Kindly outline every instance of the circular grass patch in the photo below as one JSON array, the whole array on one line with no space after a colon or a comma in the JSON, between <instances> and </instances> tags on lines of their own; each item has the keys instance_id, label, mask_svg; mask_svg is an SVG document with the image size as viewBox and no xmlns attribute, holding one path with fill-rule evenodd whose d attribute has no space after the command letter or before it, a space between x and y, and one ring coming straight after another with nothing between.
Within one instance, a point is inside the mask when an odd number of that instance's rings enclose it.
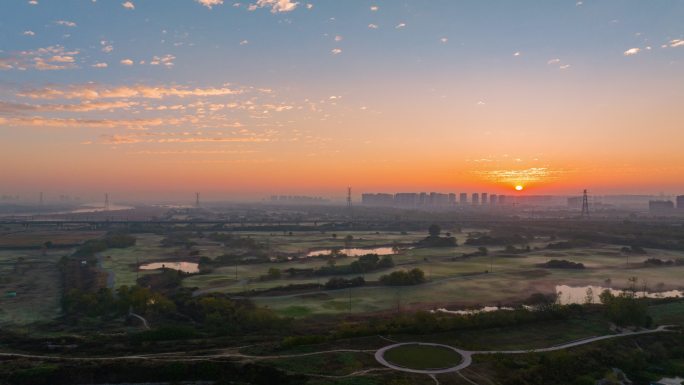
<instances>
[{"instance_id":1,"label":"circular grass patch","mask_svg":"<svg viewBox=\"0 0 684 385\"><path fill-rule=\"evenodd\" d=\"M462 359L461 355L456 351L445 346L441 346L417 344L407 344L392 348L386 351L383 356L388 362L394 365L405 368L419 370L434 370L450 368L456 366L461 363Z\"/></svg>"}]
</instances>

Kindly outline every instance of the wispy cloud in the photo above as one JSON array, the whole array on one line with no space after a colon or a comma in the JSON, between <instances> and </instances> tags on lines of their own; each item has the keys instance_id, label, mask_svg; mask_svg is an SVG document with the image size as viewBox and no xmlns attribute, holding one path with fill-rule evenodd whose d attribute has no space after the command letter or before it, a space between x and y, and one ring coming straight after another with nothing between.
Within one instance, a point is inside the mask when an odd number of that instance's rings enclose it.
<instances>
[{"instance_id":1,"label":"wispy cloud","mask_svg":"<svg viewBox=\"0 0 684 385\"><path fill-rule=\"evenodd\" d=\"M65 20L59 20L55 21L55 24L62 26L68 27L72 28L77 26L78 25L74 22Z\"/></svg>"},{"instance_id":2,"label":"wispy cloud","mask_svg":"<svg viewBox=\"0 0 684 385\"><path fill-rule=\"evenodd\" d=\"M554 58L547 61L547 65L557 65L559 70L565 70L571 67L571 65L566 63L564 63L558 58Z\"/></svg>"},{"instance_id":3,"label":"wispy cloud","mask_svg":"<svg viewBox=\"0 0 684 385\"><path fill-rule=\"evenodd\" d=\"M168 54L167 55L161 56L154 56L152 60L150 61L150 65L160 65L168 67L173 67L174 65L175 56Z\"/></svg>"},{"instance_id":4,"label":"wispy cloud","mask_svg":"<svg viewBox=\"0 0 684 385\"><path fill-rule=\"evenodd\" d=\"M68 50L58 45L33 50L23 51L11 53L8 57L0 57L0 70L9 70L13 69L22 70L32 69L41 70L60 70L77 68L75 56L79 54L79 50Z\"/></svg>"},{"instance_id":5,"label":"wispy cloud","mask_svg":"<svg viewBox=\"0 0 684 385\"><path fill-rule=\"evenodd\" d=\"M195 0L195 1L204 6L210 9L214 8L212 7L214 6L223 4L223 0Z\"/></svg>"},{"instance_id":6,"label":"wispy cloud","mask_svg":"<svg viewBox=\"0 0 684 385\"><path fill-rule=\"evenodd\" d=\"M553 170L546 167L531 167L533 168L521 169L504 169L481 171L475 171L474 173L492 182L499 183L503 183L512 185L546 181L558 179L566 171L562 170Z\"/></svg>"},{"instance_id":7,"label":"wispy cloud","mask_svg":"<svg viewBox=\"0 0 684 385\"><path fill-rule=\"evenodd\" d=\"M342 50L338 48L334 48L336 49L332 49L331 52L333 55L337 55L343 52L342 51Z\"/></svg>"},{"instance_id":8,"label":"wispy cloud","mask_svg":"<svg viewBox=\"0 0 684 385\"><path fill-rule=\"evenodd\" d=\"M102 111L121 109L126 109L138 104L138 103L127 101L109 101L99 102L85 101L81 103L73 104L33 104L6 102L0 101L0 113L9 114L14 114L28 112L79 112Z\"/></svg>"},{"instance_id":9,"label":"wispy cloud","mask_svg":"<svg viewBox=\"0 0 684 385\"><path fill-rule=\"evenodd\" d=\"M108 41L104 40L100 41L100 43L101 47L102 45L101 51L105 53L109 53L113 51L113 45L111 45Z\"/></svg>"},{"instance_id":10,"label":"wispy cloud","mask_svg":"<svg viewBox=\"0 0 684 385\"><path fill-rule=\"evenodd\" d=\"M80 99L89 100L119 98L136 98L159 99L167 97L184 97L201 96L205 97L241 94L243 90L230 88L226 86L219 88L210 87L208 88L190 88L182 86L149 86L145 85L123 86L109 86L94 84L82 84L80 85L72 85L65 87L48 87L20 92L16 95L34 99Z\"/></svg>"},{"instance_id":11,"label":"wispy cloud","mask_svg":"<svg viewBox=\"0 0 684 385\"><path fill-rule=\"evenodd\" d=\"M680 39L674 39L669 42L669 46L674 48L675 47L680 47L684 46L684 40Z\"/></svg>"},{"instance_id":12,"label":"wispy cloud","mask_svg":"<svg viewBox=\"0 0 684 385\"><path fill-rule=\"evenodd\" d=\"M253 11L259 8L271 8L271 13L289 12L295 10L300 3L290 0L258 0L256 3L252 4L247 8L252 11Z\"/></svg>"},{"instance_id":13,"label":"wispy cloud","mask_svg":"<svg viewBox=\"0 0 684 385\"><path fill-rule=\"evenodd\" d=\"M127 2L123 2L122 5L125 8L131 10L135 9L135 5L130 1L125 1Z\"/></svg>"},{"instance_id":14,"label":"wispy cloud","mask_svg":"<svg viewBox=\"0 0 684 385\"><path fill-rule=\"evenodd\" d=\"M406 27L406 23L404 23L402 22L395 26L396 29L402 29Z\"/></svg>"},{"instance_id":15,"label":"wispy cloud","mask_svg":"<svg viewBox=\"0 0 684 385\"><path fill-rule=\"evenodd\" d=\"M623 55L626 56L632 56L637 54L642 50L639 48L631 48L623 52Z\"/></svg>"},{"instance_id":16,"label":"wispy cloud","mask_svg":"<svg viewBox=\"0 0 684 385\"><path fill-rule=\"evenodd\" d=\"M131 66L135 63L130 59L123 59L119 62L123 65L127 66Z\"/></svg>"},{"instance_id":17,"label":"wispy cloud","mask_svg":"<svg viewBox=\"0 0 684 385\"><path fill-rule=\"evenodd\" d=\"M47 128L106 128L110 129L117 128L121 128L133 130L145 130L151 127L159 126L163 124L169 124L160 118L146 119L89 119L67 118L52 118L36 116L32 117L20 117L8 118L5 124L9 126L24 127Z\"/></svg>"},{"instance_id":18,"label":"wispy cloud","mask_svg":"<svg viewBox=\"0 0 684 385\"><path fill-rule=\"evenodd\" d=\"M35 33L34 32L30 30L27 30L23 32L23 35L26 36L35 36Z\"/></svg>"}]
</instances>

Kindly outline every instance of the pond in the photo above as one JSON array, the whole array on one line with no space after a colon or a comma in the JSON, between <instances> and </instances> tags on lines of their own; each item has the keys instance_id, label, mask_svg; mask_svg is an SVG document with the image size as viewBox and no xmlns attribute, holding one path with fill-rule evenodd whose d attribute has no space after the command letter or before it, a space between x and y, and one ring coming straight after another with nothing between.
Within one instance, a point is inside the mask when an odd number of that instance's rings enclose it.
<instances>
[{"instance_id":1,"label":"pond","mask_svg":"<svg viewBox=\"0 0 684 385\"><path fill-rule=\"evenodd\" d=\"M515 310L511 307L486 306L479 309L465 310L448 310L445 308L441 308L430 311L434 313L436 312L452 314L457 315L469 315L481 313L497 311L501 310L510 311Z\"/></svg>"},{"instance_id":2,"label":"pond","mask_svg":"<svg viewBox=\"0 0 684 385\"><path fill-rule=\"evenodd\" d=\"M385 255L389 255L396 254L395 250L391 247L377 247L375 248L349 248L335 249L341 254L351 257L356 257L365 255L370 254ZM333 249L324 249L322 250L317 250L311 251L306 254L306 257L314 257L331 255L333 253Z\"/></svg>"},{"instance_id":3,"label":"pond","mask_svg":"<svg viewBox=\"0 0 684 385\"><path fill-rule=\"evenodd\" d=\"M186 262L156 262L152 263L144 264L139 267L140 270L155 270L162 269L166 268L181 271L187 273L199 273L199 268L198 263Z\"/></svg>"},{"instance_id":4,"label":"pond","mask_svg":"<svg viewBox=\"0 0 684 385\"><path fill-rule=\"evenodd\" d=\"M600 294L607 289L614 295L619 295L624 291L598 286L580 286L556 285L555 290L561 304L582 304L586 303L590 293L593 304L594 303L600 303ZM636 293L637 297L658 298L669 298L684 297L684 293L680 289L660 292L638 291ZM589 293L587 289L592 289Z\"/></svg>"}]
</instances>

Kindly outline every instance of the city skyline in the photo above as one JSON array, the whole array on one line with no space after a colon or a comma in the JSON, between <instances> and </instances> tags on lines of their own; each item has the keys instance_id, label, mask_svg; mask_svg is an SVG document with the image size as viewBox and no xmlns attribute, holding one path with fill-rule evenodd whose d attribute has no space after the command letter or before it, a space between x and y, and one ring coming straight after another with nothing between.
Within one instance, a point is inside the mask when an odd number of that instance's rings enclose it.
<instances>
[{"instance_id":1,"label":"city skyline","mask_svg":"<svg viewBox=\"0 0 684 385\"><path fill-rule=\"evenodd\" d=\"M545 2L526 1L493 5L474 1L379 1L339 2L272 0L237 2L206 0L145 1L13 0L0 5L0 151L2 194L68 194L99 197L106 192L128 199L191 199L197 190L207 197L244 200L276 194L342 197L350 184L358 197L361 192L436 191L474 191L508 195L576 195L587 187L593 194L681 194L684 190L684 161L679 148L684 140L684 118L678 110L683 99L684 5L678 1L601 3L591 1Z\"/></svg>"}]
</instances>

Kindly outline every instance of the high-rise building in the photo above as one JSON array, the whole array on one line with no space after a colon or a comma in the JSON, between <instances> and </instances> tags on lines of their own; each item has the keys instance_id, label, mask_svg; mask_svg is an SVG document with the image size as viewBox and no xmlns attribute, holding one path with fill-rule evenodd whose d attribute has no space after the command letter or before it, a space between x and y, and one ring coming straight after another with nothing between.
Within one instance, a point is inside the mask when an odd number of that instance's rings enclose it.
<instances>
[{"instance_id":1,"label":"high-rise building","mask_svg":"<svg viewBox=\"0 0 684 385\"><path fill-rule=\"evenodd\" d=\"M496 206L498 202L498 196L496 194L492 194L490 197L490 205L492 206Z\"/></svg>"},{"instance_id":2,"label":"high-rise building","mask_svg":"<svg viewBox=\"0 0 684 385\"><path fill-rule=\"evenodd\" d=\"M683 211L684 211L684 195L680 195L676 197L676 201L677 209Z\"/></svg>"},{"instance_id":3,"label":"high-rise building","mask_svg":"<svg viewBox=\"0 0 684 385\"><path fill-rule=\"evenodd\" d=\"M419 195L418 201L418 205L423 206L427 205L428 203L428 198L427 193L423 192L422 191Z\"/></svg>"},{"instance_id":4,"label":"high-rise building","mask_svg":"<svg viewBox=\"0 0 684 385\"><path fill-rule=\"evenodd\" d=\"M447 206L449 198L448 194L441 193L431 192L429 197L429 201L431 206Z\"/></svg>"},{"instance_id":5,"label":"high-rise building","mask_svg":"<svg viewBox=\"0 0 684 385\"><path fill-rule=\"evenodd\" d=\"M460 205L466 205L467 203L467 193L460 193L459 200Z\"/></svg>"},{"instance_id":6,"label":"high-rise building","mask_svg":"<svg viewBox=\"0 0 684 385\"><path fill-rule=\"evenodd\" d=\"M366 205L381 206L392 206L394 202L394 195L392 194L379 193L375 194L371 193L363 193L362 196L362 204Z\"/></svg>"},{"instance_id":7,"label":"high-rise building","mask_svg":"<svg viewBox=\"0 0 684 385\"><path fill-rule=\"evenodd\" d=\"M402 207L415 207L418 202L418 193L397 193L394 197L394 205Z\"/></svg>"},{"instance_id":8,"label":"high-rise building","mask_svg":"<svg viewBox=\"0 0 684 385\"><path fill-rule=\"evenodd\" d=\"M454 193L449 193L448 196L448 202L450 206L454 206L456 203L456 194Z\"/></svg>"},{"instance_id":9,"label":"high-rise building","mask_svg":"<svg viewBox=\"0 0 684 385\"><path fill-rule=\"evenodd\" d=\"M674 203L669 200L650 200L649 203L649 212L656 214L666 214L671 213L674 209Z\"/></svg>"},{"instance_id":10,"label":"high-rise building","mask_svg":"<svg viewBox=\"0 0 684 385\"><path fill-rule=\"evenodd\" d=\"M482 193L481 196L481 203L482 205L486 205L488 202L488 193Z\"/></svg>"},{"instance_id":11,"label":"high-rise building","mask_svg":"<svg viewBox=\"0 0 684 385\"><path fill-rule=\"evenodd\" d=\"M506 197L505 195L499 195L498 199L499 203L499 205L503 205L507 204Z\"/></svg>"},{"instance_id":12,"label":"high-rise building","mask_svg":"<svg viewBox=\"0 0 684 385\"><path fill-rule=\"evenodd\" d=\"M472 193L471 201L472 205L479 205L479 194L477 193Z\"/></svg>"}]
</instances>

